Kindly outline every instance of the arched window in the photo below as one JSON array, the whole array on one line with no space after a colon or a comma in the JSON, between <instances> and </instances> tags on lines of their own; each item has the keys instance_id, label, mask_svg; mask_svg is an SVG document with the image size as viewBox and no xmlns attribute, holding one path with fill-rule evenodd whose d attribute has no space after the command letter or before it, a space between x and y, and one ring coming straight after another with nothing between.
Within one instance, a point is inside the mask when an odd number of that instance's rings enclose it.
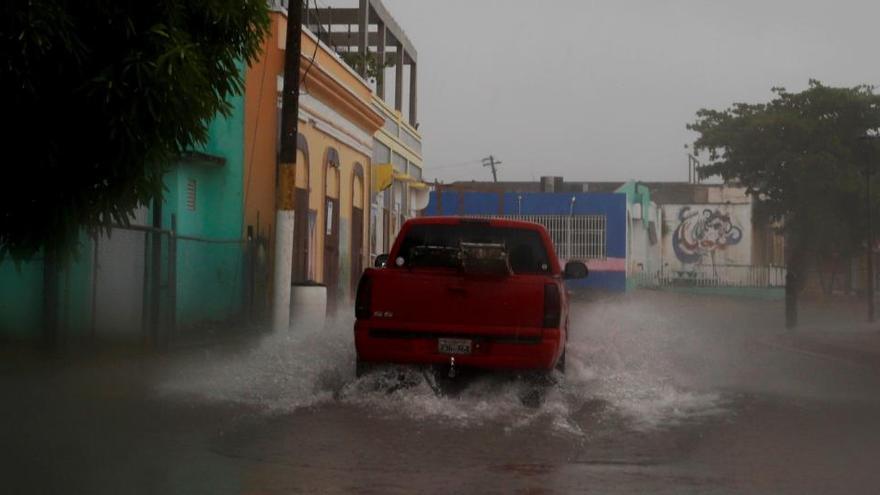
<instances>
[{"instance_id":1,"label":"arched window","mask_svg":"<svg viewBox=\"0 0 880 495\"><path fill-rule=\"evenodd\" d=\"M351 233L351 285L351 297L354 297L358 282L362 272L365 255L364 246L364 229L367 222L367 213L368 205L366 199L364 175L364 170L362 165L356 162L353 166L352 175L352 190Z\"/></svg>"},{"instance_id":2,"label":"arched window","mask_svg":"<svg viewBox=\"0 0 880 495\"><path fill-rule=\"evenodd\" d=\"M329 315L335 311L336 300L338 296L339 258L339 248L340 166L339 155L336 149L328 147L326 151L323 169L324 181L324 226L323 230L324 240L324 265L323 270L324 276L323 281L327 288L327 310Z\"/></svg>"},{"instance_id":3,"label":"arched window","mask_svg":"<svg viewBox=\"0 0 880 495\"><path fill-rule=\"evenodd\" d=\"M300 133L297 137L297 154L293 180L294 184L294 247L292 269L292 279L295 283L313 278L315 253L313 240L314 235L309 228L310 213L309 208L310 174L310 157L308 143L304 135Z\"/></svg>"}]
</instances>

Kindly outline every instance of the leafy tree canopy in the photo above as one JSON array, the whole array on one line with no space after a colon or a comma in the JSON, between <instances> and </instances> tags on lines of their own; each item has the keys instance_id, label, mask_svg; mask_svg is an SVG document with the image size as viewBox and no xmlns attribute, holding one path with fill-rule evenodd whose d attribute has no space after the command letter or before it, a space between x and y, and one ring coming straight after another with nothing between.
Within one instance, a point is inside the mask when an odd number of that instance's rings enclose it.
<instances>
[{"instance_id":1,"label":"leafy tree canopy","mask_svg":"<svg viewBox=\"0 0 880 495\"><path fill-rule=\"evenodd\" d=\"M774 98L768 103L738 103L725 110L703 109L697 112L697 120L687 128L700 134L694 144L695 152L708 152L709 162L700 172L703 177L719 175L726 181L742 184L757 198L758 211L770 219L783 220L794 248L825 254L850 252L863 242L866 223L864 192L866 166L878 158L872 141L860 139L880 127L880 98L871 86L844 88L829 87L811 79L807 90L793 94L782 88L773 88Z\"/></svg>"},{"instance_id":2,"label":"leafy tree canopy","mask_svg":"<svg viewBox=\"0 0 880 495\"><path fill-rule=\"evenodd\" d=\"M178 154L206 142L208 122L217 114L228 115L231 108L226 98L243 90L241 69L258 55L269 22L266 0L168 0L146 1L90 0L11 0L0 6L0 89L4 99L3 178L0 182L0 256L9 253L17 260L29 257L43 248L65 252L75 245L80 228L94 229L114 223L126 223L132 210L162 195L162 176Z\"/></svg>"}]
</instances>

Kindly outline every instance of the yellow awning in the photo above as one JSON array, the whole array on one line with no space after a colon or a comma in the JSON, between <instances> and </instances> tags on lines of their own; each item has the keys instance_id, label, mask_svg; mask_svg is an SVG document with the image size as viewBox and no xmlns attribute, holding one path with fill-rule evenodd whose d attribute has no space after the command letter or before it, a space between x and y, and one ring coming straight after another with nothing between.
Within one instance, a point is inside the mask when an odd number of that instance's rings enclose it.
<instances>
[{"instance_id":1,"label":"yellow awning","mask_svg":"<svg viewBox=\"0 0 880 495\"><path fill-rule=\"evenodd\" d=\"M393 175L394 179L403 182L415 182L416 180L415 178L405 173L402 173L397 171L393 171Z\"/></svg>"},{"instance_id":2,"label":"yellow awning","mask_svg":"<svg viewBox=\"0 0 880 495\"><path fill-rule=\"evenodd\" d=\"M412 188L423 190L429 187L427 184L405 173L400 172L394 169L393 165L389 163L375 164L372 166L373 170L373 188L374 192L380 192L390 187L394 181L405 182Z\"/></svg>"},{"instance_id":3,"label":"yellow awning","mask_svg":"<svg viewBox=\"0 0 880 495\"><path fill-rule=\"evenodd\" d=\"M394 173L393 165L389 163L384 163L382 164L374 164L372 167L373 191L377 193L386 189L392 185L394 178Z\"/></svg>"}]
</instances>

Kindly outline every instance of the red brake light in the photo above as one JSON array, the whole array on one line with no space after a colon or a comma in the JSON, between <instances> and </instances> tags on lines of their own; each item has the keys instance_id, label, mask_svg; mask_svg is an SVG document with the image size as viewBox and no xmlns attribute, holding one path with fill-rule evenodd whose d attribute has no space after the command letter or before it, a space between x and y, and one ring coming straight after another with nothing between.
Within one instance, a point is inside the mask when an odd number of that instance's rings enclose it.
<instances>
[{"instance_id":1,"label":"red brake light","mask_svg":"<svg viewBox=\"0 0 880 495\"><path fill-rule=\"evenodd\" d=\"M372 285L372 279L365 273L361 278L358 287L356 298L355 311L355 315L357 319L369 319L371 315Z\"/></svg>"},{"instance_id":2,"label":"red brake light","mask_svg":"<svg viewBox=\"0 0 880 495\"><path fill-rule=\"evenodd\" d=\"M544 305L543 328L558 328L560 324L561 314L561 300L558 286L555 284L546 284L544 287Z\"/></svg>"}]
</instances>

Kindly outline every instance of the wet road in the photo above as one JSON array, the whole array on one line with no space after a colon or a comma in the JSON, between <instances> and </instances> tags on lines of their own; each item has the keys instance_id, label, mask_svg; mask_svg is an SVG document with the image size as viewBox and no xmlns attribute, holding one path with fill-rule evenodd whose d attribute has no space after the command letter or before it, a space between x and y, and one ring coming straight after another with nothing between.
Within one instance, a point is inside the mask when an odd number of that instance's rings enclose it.
<instances>
[{"instance_id":1,"label":"wet road","mask_svg":"<svg viewBox=\"0 0 880 495\"><path fill-rule=\"evenodd\" d=\"M453 394L438 397L423 374L415 370L385 369L356 380L353 376L350 334L347 325L265 338L251 344L173 353L167 356L57 365L31 364L26 368L4 367L0 376L3 398L0 414L0 482L12 493L640 493L875 493L880 492L880 375L865 368L829 360L821 360L764 344L781 324L779 303L638 292L624 296L578 303L573 320L566 377L559 385L545 389L497 375L469 377Z\"/></svg>"}]
</instances>

